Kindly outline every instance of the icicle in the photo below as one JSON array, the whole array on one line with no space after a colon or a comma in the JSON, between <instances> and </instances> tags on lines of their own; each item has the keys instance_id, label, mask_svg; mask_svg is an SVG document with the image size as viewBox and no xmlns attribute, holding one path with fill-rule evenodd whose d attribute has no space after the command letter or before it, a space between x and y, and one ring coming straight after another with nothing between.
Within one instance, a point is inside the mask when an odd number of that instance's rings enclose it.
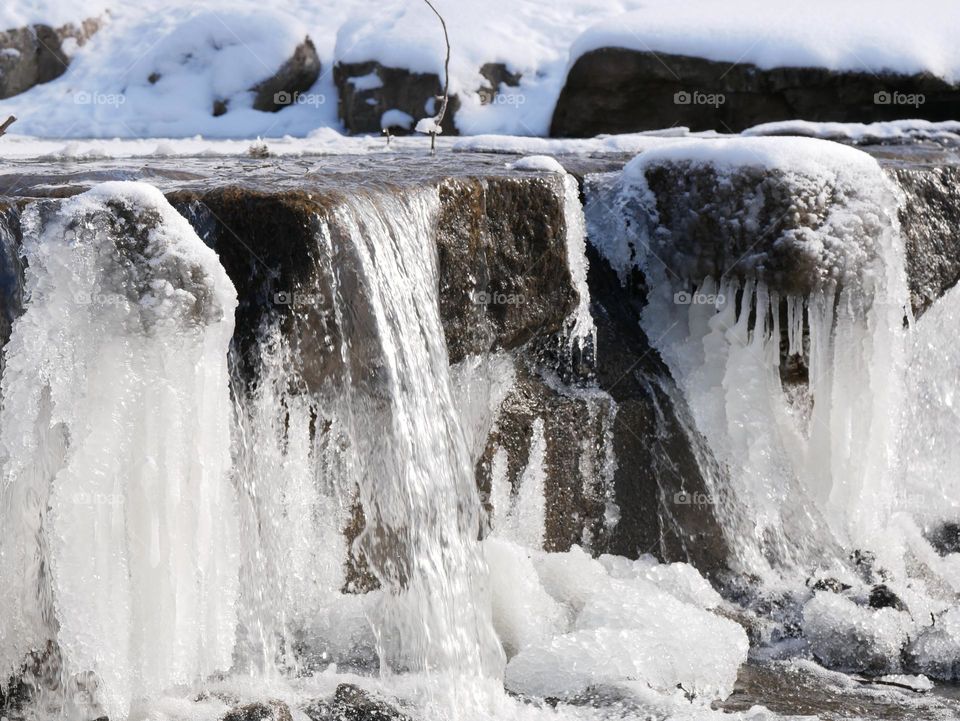
<instances>
[{"instance_id":1,"label":"icicle","mask_svg":"<svg viewBox=\"0 0 960 721\"><path fill-rule=\"evenodd\" d=\"M514 501L508 516L507 522L509 537L522 545L536 549L542 549L545 529L545 479L546 445L543 419L537 418L533 424L527 465L515 490Z\"/></svg>"},{"instance_id":2,"label":"icicle","mask_svg":"<svg viewBox=\"0 0 960 721\"><path fill-rule=\"evenodd\" d=\"M571 174L564 174L562 179L564 191L564 213L566 225L566 242L567 260L573 285L578 294L578 304L571 319L568 336L571 347L584 348L588 346L596 350L596 330L590 310L590 295L587 280L586 241L586 224L577 181Z\"/></svg>"},{"instance_id":3,"label":"icicle","mask_svg":"<svg viewBox=\"0 0 960 721\"><path fill-rule=\"evenodd\" d=\"M804 297L791 294L786 296L787 308L788 355L792 356L797 355L803 356L804 351L803 346L803 331Z\"/></svg>"}]
</instances>

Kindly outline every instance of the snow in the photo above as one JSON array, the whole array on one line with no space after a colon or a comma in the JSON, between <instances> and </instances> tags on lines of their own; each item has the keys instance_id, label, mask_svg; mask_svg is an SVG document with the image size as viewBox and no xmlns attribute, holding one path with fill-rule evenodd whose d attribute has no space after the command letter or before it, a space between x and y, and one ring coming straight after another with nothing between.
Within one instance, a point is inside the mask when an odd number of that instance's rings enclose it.
<instances>
[{"instance_id":1,"label":"snow","mask_svg":"<svg viewBox=\"0 0 960 721\"><path fill-rule=\"evenodd\" d=\"M358 92L373 90L383 87L383 83L379 76L374 71L366 75L352 77L347 80L354 88Z\"/></svg>"},{"instance_id":2,"label":"snow","mask_svg":"<svg viewBox=\"0 0 960 721\"><path fill-rule=\"evenodd\" d=\"M727 170L748 167L787 171L793 174L832 175L875 173L878 167L877 162L870 156L855 148L837 143L808 138L763 137L749 139L734 137L727 139L713 139L705 141L696 139L673 143L641 154L625 167L624 174L627 178L638 179L650 168L665 163L677 164L706 165L719 169Z\"/></svg>"},{"instance_id":3,"label":"snow","mask_svg":"<svg viewBox=\"0 0 960 721\"><path fill-rule=\"evenodd\" d=\"M5 2L0 8L0 31L35 24L46 24L56 28L69 23L77 24L88 18L102 16L115 4L105 0L30 0L21 2Z\"/></svg>"},{"instance_id":4,"label":"snow","mask_svg":"<svg viewBox=\"0 0 960 721\"><path fill-rule=\"evenodd\" d=\"M415 128L417 133L426 134L433 134L438 135L442 133L442 127L436 122L436 118L430 117L426 117L418 121Z\"/></svg>"},{"instance_id":5,"label":"snow","mask_svg":"<svg viewBox=\"0 0 960 721\"><path fill-rule=\"evenodd\" d=\"M111 7L106 25L83 47L73 48L75 60L63 77L1 102L0 110L22 117L17 132L50 137L126 137L167 136L248 137L290 134L304 136L317 127L339 128L332 72L334 62L370 62L442 75L446 50L439 21L425 3L388 0L371 13L366 3L331 0L283 0L268 7L250 0L145 0ZM441 0L436 4L447 22L451 39L450 90L462 99L455 120L462 134L545 135L569 66L582 53L604 44L668 52L687 52L729 62L755 62L763 66L812 64L841 69L927 71L949 79L960 77L960 51L950 32L960 11L952 0L928 0L929 8L906 17L894 1L835 3L819 0L791 10L758 0L740 0L720 6L707 0L690 0L679 9L671 0L568 0L545 4L536 0L492 0L474 5ZM275 114L252 111L246 90L273 73L307 35L314 41L322 62L322 75L303 102L294 103ZM0 27L18 27L30 22L65 23L103 14L108 3L70 0L13 1L0 8ZM500 87L503 100L484 104L480 90L489 84L479 73L482 64L500 62L521 76L519 87ZM123 103L105 100L80 107L71 100L77 93L126 99ZM215 100L229 100L229 112L215 119L210 111ZM371 74L354 79L359 89L373 89L379 81ZM155 70L165 75L153 86L146 79Z\"/></svg>"},{"instance_id":6,"label":"snow","mask_svg":"<svg viewBox=\"0 0 960 721\"><path fill-rule=\"evenodd\" d=\"M743 136L764 136L775 135L800 136L847 141L860 143L869 142L931 138L932 139L957 139L960 135L960 121L950 121L934 122L922 120L903 120L868 123L815 122L799 120L790 120L767 123L755 126L742 132Z\"/></svg>"},{"instance_id":7,"label":"snow","mask_svg":"<svg viewBox=\"0 0 960 721\"><path fill-rule=\"evenodd\" d=\"M570 52L571 64L583 54L602 47L617 47L666 54L689 55L732 64L751 63L763 68L787 67L814 67L861 72L931 73L953 83L960 78L960 48L954 40L954 29L960 22L960 6L952 0L926 0L916 12L905 12L901 0L854 0L840 4L832 0L809 0L801 4L773 3L763 0L737 0L721 4L708 0L687 0L679 12L677 3L659 0L631 13L609 17L593 25L574 42ZM670 60L662 60L669 69Z\"/></svg>"},{"instance_id":8,"label":"snow","mask_svg":"<svg viewBox=\"0 0 960 721\"><path fill-rule=\"evenodd\" d=\"M507 166L516 170L524 170L545 172L566 173L563 167L554 157L539 155L527 156Z\"/></svg>"},{"instance_id":9,"label":"snow","mask_svg":"<svg viewBox=\"0 0 960 721\"><path fill-rule=\"evenodd\" d=\"M412 128L414 124L414 118L407 113L397 109L392 109L386 111L382 114L380 124L383 129L398 127L408 130Z\"/></svg>"}]
</instances>

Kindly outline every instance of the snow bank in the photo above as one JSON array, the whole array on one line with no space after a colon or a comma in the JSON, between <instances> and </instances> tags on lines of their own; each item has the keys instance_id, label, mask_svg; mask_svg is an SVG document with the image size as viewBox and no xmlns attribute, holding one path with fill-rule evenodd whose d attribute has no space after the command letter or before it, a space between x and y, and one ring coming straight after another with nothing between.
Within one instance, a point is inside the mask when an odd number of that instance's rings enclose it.
<instances>
[{"instance_id":1,"label":"snow bank","mask_svg":"<svg viewBox=\"0 0 960 721\"><path fill-rule=\"evenodd\" d=\"M534 155L525 157L509 165L510 168L517 170L522 170L544 172L564 173L566 172L562 165L553 157L542 155Z\"/></svg>"},{"instance_id":2,"label":"snow bank","mask_svg":"<svg viewBox=\"0 0 960 721\"><path fill-rule=\"evenodd\" d=\"M17 132L50 137L173 137L200 134L215 137L251 137L271 131L276 135L293 132L303 135L320 126L336 125L335 96L332 89L306 94L279 114L254 111L252 87L274 74L308 35L299 19L282 10L240 6L236 9L175 6L142 15L128 9L78 51L66 73L60 78L2 102L2 109L18 116ZM213 117L214 102L227 102L228 112L220 117Z\"/></svg>"},{"instance_id":3,"label":"snow bank","mask_svg":"<svg viewBox=\"0 0 960 721\"><path fill-rule=\"evenodd\" d=\"M513 691L545 697L572 696L596 685L636 682L666 694L677 694L678 684L686 695L704 701L726 697L732 690L739 666L746 660L748 644L745 632L735 623L703 610L706 582L692 567L677 565L660 567L648 560L632 562L625 559L594 560L576 546L567 553L547 553L526 549L496 537L484 542L492 582L495 627L511 659L506 668L506 686ZM697 589L698 603L687 593L672 594L676 578L685 577L685 586Z\"/></svg>"},{"instance_id":4,"label":"snow bank","mask_svg":"<svg viewBox=\"0 0 960 721\"><path fill-rule=\"evenodd\" d=\"M877 162L871 156L849 146L807 138L775 138L694 139L674 143L642 153L625 167L624 176L630 179L639 179L648 169L665 163L678 164L705 165L728 171L740 168L759 168L784 171L796 175L803 174L836 178L842 175L854 176L864 173L875 174L878 168Z\"/></svg>"},{"instance_id":5,"label":"snow bank","mask_svg":"<svg viewBox=\"0 0 960 721\"><path fill-rule=\"evenodd\" d=\"M658 0L630 13L601 20L575 40L570 53L571 64L583 54L604 47L619 47L641 51L694 56L733 64L751 63L763 68L809 66L863 72L931 73L953 83L960 78L960 46L955 42L954 30L960 23L960 6L952 0L926 0L917 12L906 12L901 0L855 0L841 4L830 0L814 0L798 5L751 0L717 3L710 0L690 0L681 5L665 0Z\"/></svg>"},{"instance_id":6,"label":"snow bank","mask_svg":"<svg viewBox=\"0 0 960 721\"><path fill-rule=\"evenodd\" d=\"M76 53L75 61L63 77L0 103L0 109L21 117L15 132L54 137L114 137L175 136L248 137L289 134L303 136L316 127L339 128L331 69L335 62L377 61L386 66L443 76L445 46L440 23L425 3L387 0L374 11L358 0L283 0L268 7L253 0L145 0L141 3L111 6L109 23ZM753 62L762 66L811 65L850 70L930 72L950 80L960 77L960 51L951 34L960 10L951 0L931 0L924 11L904 16L901 5L890 0L839 4L818 0L793 10L758 0L738 0L721 6L707 0L693 0L680 6L669 0L568 0L545 4L536 0L491 0L477 5L438 0L437 7L447 21L451 43L450 88L462 101L455 120L462 134L546 135L569 65L584 53L608 45L670 53L686 53L729 62ZM297 43L310 35L324 65L321 77L305 98L275 114L252 111L244 91L275 71ZM0 29L38 21L56 25L102 14L109 4L101 0L86 4L71 0L17 1L0 8ZM520 74L519 86L490 87L480 70L486 63L502 63L510 73ZM230 112L214 119L212 101L230 99ZM155 69L163 76L154 86L146 80ZM91 99L82 106L73 100L78 93Z\"/></svg>"},{"instance_id":7,"label":"snow bank","mask_svg":"<svg viewBox=\"0 0 960 721\"><path fill-rule=\"evenodd\" d=\"M898 141L914 139L939 139L954 140L960 138L960 121L950 121L934 122L922 120L903 120L868 123L815 122L799 120L766 123L744 130L742 136L798 136L847 141L857 143L884 141Z\"/></svg>"}]
</instances>

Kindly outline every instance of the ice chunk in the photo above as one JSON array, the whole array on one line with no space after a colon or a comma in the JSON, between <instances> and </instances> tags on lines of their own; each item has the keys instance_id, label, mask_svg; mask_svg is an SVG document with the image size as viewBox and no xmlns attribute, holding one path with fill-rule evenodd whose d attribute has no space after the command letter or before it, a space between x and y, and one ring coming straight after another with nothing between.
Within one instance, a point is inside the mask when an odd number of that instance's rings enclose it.
<instances>
[{"instance_id":1,"label":"ice chunk","mask_svg":"<svg viewBox=\"0 0 960 721\"><path fill-rule=\"evenodd\" d=\"M915 625L909 614L890 608L875 609L858 605L849 599L829 592L819 592L803 608L803 632L815 657L827 666L849 671L896 672L900 670L901 651L914 631Z\"/></svg>"}]
</instances>

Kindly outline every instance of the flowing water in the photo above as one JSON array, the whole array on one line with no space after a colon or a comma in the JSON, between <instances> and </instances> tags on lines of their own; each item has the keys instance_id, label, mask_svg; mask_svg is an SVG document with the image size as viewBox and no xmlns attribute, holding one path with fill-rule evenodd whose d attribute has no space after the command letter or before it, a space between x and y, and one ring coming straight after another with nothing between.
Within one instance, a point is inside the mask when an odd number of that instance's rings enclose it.
<instances>
[{"instance_id":1,"label":"flowing water","mask_svg":"<svg viewBox=\"0 0 960 721\"><path fill-rule=\"evenodd\" d=\"M695 278L658 258L657 212L648 187L629 174L588 178L586 219L573 177L559 177L570 282L580 295L559 342L563 368L597 348L584 253L586 231L618 270L639 267L649 289L641 325L680 388L651 379L655 434L669 411L686 433L728 546L730 571L753 586L742 607L723 598L691 565L603 555L601 540L618 524L613 441L619 411L605 389L543 373L551 391L584 404L601 440L581 439L583 490L604 512L578 548L548 554L551 428L545 416L531 420L524 464L511 484L509 448L491 449L489 496L478 493L475 470L523 360L514 352L490 352L450 363L441 316L436 231L441 202L436 184L358 186L312 225L318 274L329 279L328 293L299 288L262 317L253 375L244 370L231 343L238 298L217 256L157 190L140 183L105 183L71 199L32 201L23 213L24 288L4 281L5 297L24 300L4 351L0 424L0 676L24 680L34 693L23 714L32 718L218 718L238 704L280 699L300 718L324 718L312 703L344 682L361 685L416 719L721 718L709 702L730 695L748 652L747 634L731 617L761 625L753 659L808 657L851 670L951 677L960 651L960 566L935 552L921 532L955 518L957 441L955 325L960 297L952 290L917 322L910 317L896 190L878 169L861 177L804 248L824 253L834 269L800 292L778 291L760 274L718 272ZM860 597L882 581L914 612L865 610ZM285 314L303 304L324 310L308 336L292 336ZM4 277L18 277L12 237L2 236ZM331 370L318 386L305 366L314 349ZM747 707L735 692L726 710L743 718L776 717ZM846 595L810 593L813 580L847 585ZM775 661L790 673L815 675L812 662ZM765 617L755 600L791 598ZM666 521L683 538L683 517L665 506ZM844 685L834 677L817 677L824 688Z\"/></svg>"}]
</instances>

